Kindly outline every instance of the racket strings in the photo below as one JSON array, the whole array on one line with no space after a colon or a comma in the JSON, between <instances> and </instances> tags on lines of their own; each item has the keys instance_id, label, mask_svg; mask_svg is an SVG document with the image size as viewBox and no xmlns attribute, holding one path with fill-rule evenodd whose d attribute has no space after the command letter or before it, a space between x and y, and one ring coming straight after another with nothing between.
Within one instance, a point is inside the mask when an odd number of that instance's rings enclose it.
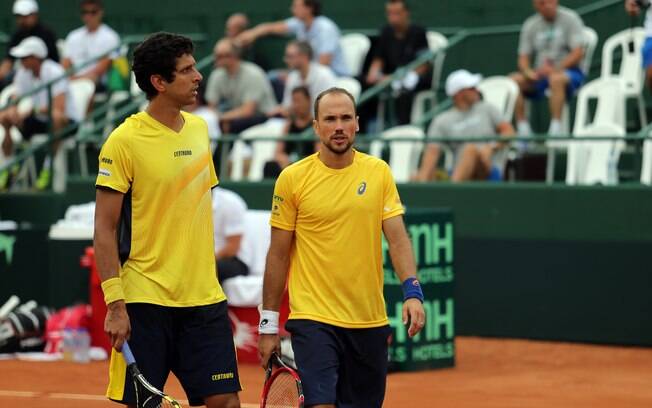
<instances>
[{"instance_id":1,"label":"racket strings","mask_svg":"<svg viewBox=\"0 0 652 408\"><path fill-rule=\"evenodd\" d=\"M268 408L296 408L298 405L298 393L296 380L292 375L286 372L282 372L276 377L270 386L267 396L265 407Z\"/></svg>"},{"instance_id":2,"label":"racket strings","mask_svg":"<svg viewBox=\"0 0 652 408\"><path fill-rule=\"evenodd\" d=\"M137 407L140 408L176 408L179 406L172 403L166 399L155 393L154 393L138 381L134 381L136 391Z\"/></svg>"}]
</instances>

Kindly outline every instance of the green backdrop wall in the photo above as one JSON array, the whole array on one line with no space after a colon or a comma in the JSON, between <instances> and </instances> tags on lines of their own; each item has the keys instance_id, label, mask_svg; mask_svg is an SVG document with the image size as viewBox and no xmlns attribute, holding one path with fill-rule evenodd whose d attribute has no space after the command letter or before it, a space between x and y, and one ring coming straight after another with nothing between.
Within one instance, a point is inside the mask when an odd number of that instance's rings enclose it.
<instances>
[{"instance_id":1,"label":"green backdrop wall","mask_svg":"<svg viewBox=\"0 0 652 408\"><path fill-rule=\"evenodd\" d=\"M615 187L570 187L563 185L482 183L472 184L399 185L399 191L407 208L451 208L455 219L456 332L460 335L476 335L643 345L652 346L652 256L652 189L646 186L626 185ZM60 284L56 293L43 287L61 277L72 282L77 275L82 283L87 273L78 266L82 246L69 256L65 268L77 268L78 274L70 270L55 270L51 260L61 256L62 249L46 244L44 233L32 236L32 248L15 248L14 254L27 254L34 263L28 267L8 273L0 256L0 300L17 290L37 297L50 295L68 301L71 297ZM36 229L48 230L41 223L51 223L61 217L68 204L89 202L94 199L93 185L88 179L71 184L67 196L0 194L0 218L37 222ZM266 209L270 207L273 183L224 183L224 187L233 189L243 196L252 209ZM85 288L77 282L72 287Z\"/></svg>"}]
</instances>

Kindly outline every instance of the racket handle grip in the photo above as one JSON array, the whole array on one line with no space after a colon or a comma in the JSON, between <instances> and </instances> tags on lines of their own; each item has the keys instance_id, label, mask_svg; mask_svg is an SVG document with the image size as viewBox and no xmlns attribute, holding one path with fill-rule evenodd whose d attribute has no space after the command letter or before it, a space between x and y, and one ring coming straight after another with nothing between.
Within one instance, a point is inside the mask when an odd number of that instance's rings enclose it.
<instances>
[{"instance_id":1,"label":"racket handle grip","mask_svg":"<svg viewBox=\"0 0 652 408\"><path fill-rule=\"evenodd\" d=\"M127 341L126 340L123 344L121 353L122 353L124 358L127 363L127 365L135 364L135 359Z\"/></svg>"}]
</instances>

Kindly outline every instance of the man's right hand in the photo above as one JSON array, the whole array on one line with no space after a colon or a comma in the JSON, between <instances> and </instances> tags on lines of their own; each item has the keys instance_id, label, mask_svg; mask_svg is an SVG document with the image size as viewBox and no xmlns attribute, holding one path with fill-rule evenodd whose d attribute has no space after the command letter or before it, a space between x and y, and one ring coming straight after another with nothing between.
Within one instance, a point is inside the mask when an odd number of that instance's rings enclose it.
<instances>
[{"instance_id":1,"label":"man's right hand","mask_svg":"<svg viewBox=\"0 0 652 408\"><path fill-rule=\"evenodd\" d=\"M625 3L625 8L628 13L632 16L638 16L640 13L640 8L636 2L635 0L626 0Z\"/></svg>"},{"instance_id":2,"label":"man's right hand","mask_svg":"<svg viewBox=\"0 0 652 408\"><path fill-rule=\"evenodd\" d=\"M261 362L261 366L265 369L267 369L268 363L271 356L274 351L280 356L280 338L278 334L259 334L259 355Z\"/></svg>"},{"instance_id":3,"label":"man's right hand","mask_svg":"<svg viewBox=\"0 0 652 408\"><path fill-rule=\"evenodd\" d=\"M131 329L129 316L128 316L125 302L122 299L109 304L107 307L107 314L105 320L104 329L110 339L112 345L117 351L121 351L122 346L125 340L129 339Z\"/></svg>"}]
</instances>

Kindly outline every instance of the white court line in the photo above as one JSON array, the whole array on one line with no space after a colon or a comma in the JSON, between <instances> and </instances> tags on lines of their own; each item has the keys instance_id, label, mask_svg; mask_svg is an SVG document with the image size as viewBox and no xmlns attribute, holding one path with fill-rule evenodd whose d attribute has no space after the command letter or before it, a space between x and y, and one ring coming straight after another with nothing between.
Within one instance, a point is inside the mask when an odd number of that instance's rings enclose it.
<instances>
[{"instance_id":1,"label":"white court line","mask_svg":"<svg viewBox=\"0 0 652 408\"><path fill-rule=\"evenodd\" d=\"M106 397L102 395L81 394L67 393L47 393L27 391L0 390L0 397L29 398L48 398L52 399L75 400L100 401L109 401ZM240 408L258 408L259 404L246 403L242 403ZM182 404L186 406L188 405L188 400L177 400Z\"/></svg>"}]
</instances>

